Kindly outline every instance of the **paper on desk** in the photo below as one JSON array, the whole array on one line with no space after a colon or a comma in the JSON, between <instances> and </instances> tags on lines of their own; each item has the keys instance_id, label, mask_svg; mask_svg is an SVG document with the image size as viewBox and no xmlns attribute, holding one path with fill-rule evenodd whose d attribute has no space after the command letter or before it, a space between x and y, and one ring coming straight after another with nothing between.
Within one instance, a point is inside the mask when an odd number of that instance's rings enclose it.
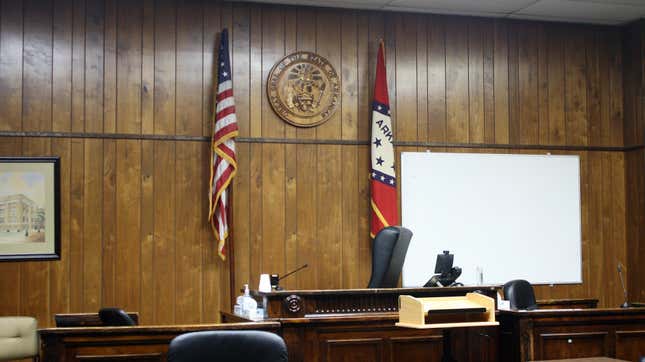
<instances>
[{"instance_id":1,"label":"paper on desk","mask_svg":"<svg viewBox=\"0 0 645 362\"><path fill-rule=\"evenodd\" d=\"M510 301L506 300L504 300L499 292L497 294L497 306L498 310L511 310L510 305Z\"/></svg>"}]
</instances>

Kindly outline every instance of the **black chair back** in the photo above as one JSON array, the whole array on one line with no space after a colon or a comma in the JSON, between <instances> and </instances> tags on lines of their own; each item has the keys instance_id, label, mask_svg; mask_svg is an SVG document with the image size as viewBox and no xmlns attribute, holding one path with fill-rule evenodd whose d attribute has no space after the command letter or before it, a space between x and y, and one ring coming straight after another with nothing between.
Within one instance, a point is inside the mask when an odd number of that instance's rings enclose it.
<instances>
[{"instance_id":1,"label":"black chair back","mask_svg":"<svg viewBox=\"0 0 645 362\"><path fill-rule=\"evenodd\" d=\"M503 285L504 298L510 301L510 307L513 309L523 309L528 310L537 309L537 305L533 289L530 283L525 280L512 280Z\"/></svg>"},{"instance_id":2,"label":"black chair back","mask_svg":"<svg viewBox=\"0 0 645 362\"><path fill-rule=\"evenodd\" d=\"M119 308L107 307L99 310L98 314L100 319L104 326L134 326L138 323L132 319L126 312Z\"/></svg>"},{"instance_id":3,"label":"black chair back","mask_svg":"<svg viewBox=\"0 0 645 362\"><path fill-rule=\"evenodd\" d=\"M372 274L367 288L393 288L397 286L399 278L412 235L411 230L398 226L391 226L383 229L378 233L374 239L372 247Z\"/></svg>"},{"instance_id":4,"label":"black chair back","mask_svg":"<svg viewBox=\"0 0 645 362\"><path fill-rule=\"evenodd\" d=\"M191 362L198 361L231 362L243 361L248 362L288 362L287 349L284 340L276 334L267 331L207 331L186 333L176 337L171 341L168 352L168 362Z\"/></svg>"}]
</instances>

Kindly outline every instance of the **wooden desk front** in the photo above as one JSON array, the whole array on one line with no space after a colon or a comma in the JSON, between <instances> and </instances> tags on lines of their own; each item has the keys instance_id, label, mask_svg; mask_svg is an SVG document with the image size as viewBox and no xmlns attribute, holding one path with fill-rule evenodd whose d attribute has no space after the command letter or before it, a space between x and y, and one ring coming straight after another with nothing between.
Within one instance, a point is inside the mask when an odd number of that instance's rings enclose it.
<instances>
[{"instance_id":1,"label":"wooden desk front","mask_svg":"<svg viewBox=\"0 0 645 362\"><path fill-rule=\"evenodd\" d=\"M498 318L500 325L500 357L502 362L528 361L594 357L611 357L635 362L640 356L645 355L645 308L617 309L577 309L518 311L498 311Z\"/></svg>"},{"instance_id":2,"label":"wooden desk front","mask_svg":"<svg viewBox=\"0 0 645 362\"><path fill-rule=\"evenodd\" d=\"M277 333L281 324L274 322L255 323L215 324L168 326L101 327L74 327L41 329L39 332L41 341L42 360L46 362L65 361L151 361L165 362L169 343L175 336L185 333L197 331L212 330L264 330Z\"/></svg>"},{"instance_id":3,"label":"wooden desk front","mask_svg":"<svg viewBox=\"0 0 645 362\"><path fill-rule=\"evenodd\" d=\"M531 361L534 362L628 362L630 361L621 360L605 357L591 357L589 358L584 358L566 359L560 360L538 361Z\"/></svg>"},{"instance_id":4,"label":"wooden desk front","mask_svg":"<svg viewBox=\"0 0 645 362\"><path fill-rule=\"evenodd\" d=\"M283 291L254 294L267 308L268 320L279 322L281 326L280 331L289 349L289 362L383 361L440 361L442 353L443 338L441 329L420 330L395 327L398 317L398 296L402 294L418 297L449 296L462 296L476 289L493 298L496 294L496 288L492 286L482 287L419 288ZM497 352L498 340L496 327L458 328L452 331L453 355L460 361L486 362L498 360ZM227 312L222 312L222 322L232 322L244 320Z\"/></svg>"}]
</instances>

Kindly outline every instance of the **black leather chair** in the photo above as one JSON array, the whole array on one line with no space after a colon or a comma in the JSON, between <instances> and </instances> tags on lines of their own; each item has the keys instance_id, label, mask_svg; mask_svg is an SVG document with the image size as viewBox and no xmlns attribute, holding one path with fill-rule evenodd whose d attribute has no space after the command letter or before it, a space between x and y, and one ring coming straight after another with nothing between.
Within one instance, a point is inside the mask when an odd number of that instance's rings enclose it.
<instances>
[{"instance_id":1,"label":"black leather chair","mask_svg":"<svg viewBox=\"0 0 645 362\"><path fill-rule=\"evenodd\" d=\"M374 239L372 247L372 272L370 280L368 284L368 288L392 288L396 287L413 233L408 229L398 226L391 226L383 229L378 233Z\"/></svg>"},{"instance_id":2,"label":"black leather chair","mask_svg":"<svg viewBox=\"0 0 645 362\"><path fill-rule=\"evenodd\" d=\"M168 352L168 362L192 362L201 361L224 362L288 362L287 350L284 340L276 334L263 331L204 331L183 334L176 337L171 341Z\"/></svg>"},{"instance_id":3,"label":"black leather chair","mask_svg":"<svg viewBox=\"0 0 645 362\"><path fill-rule=\"evenodd\" d=\"M104 326L133 326L138 325L126 312L119 308L107 307L100 309L98 314L100 319Z\"/></svg>"},{"instance_id":4,"label":"black leather chair","mask_svg":"<svg viewBox=\"0 0 645 362\"><path fill-rule=\"evenodd\" d=\"M511 309L517 309L530 310L537 309L537 305L533 289L530 283L525 280L512 280L503 285L503 289L504 299L509 300Z\"/></svg>"}]
</instances>

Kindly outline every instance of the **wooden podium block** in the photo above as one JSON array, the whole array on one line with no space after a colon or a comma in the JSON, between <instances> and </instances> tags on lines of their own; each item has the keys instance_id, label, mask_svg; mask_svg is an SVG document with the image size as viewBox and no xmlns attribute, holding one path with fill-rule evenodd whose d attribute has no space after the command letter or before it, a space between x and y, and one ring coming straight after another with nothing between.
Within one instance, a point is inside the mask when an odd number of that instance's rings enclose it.
<instances>
[{"instance_id":1,"label":"wooden podium block","mask_svg":"<svg viewBox=\"0 0 645 362\"><path fill-rule=\"evenodd\" d=\"M416 298L408 295L401 295L399 298L399 321L396 326L421 329L438 328L473 327L486 326L494 326L499 324L495 319L495 302L492 298L476 293L468 293L464 296Z\"/></svg>"}]
</instances>

